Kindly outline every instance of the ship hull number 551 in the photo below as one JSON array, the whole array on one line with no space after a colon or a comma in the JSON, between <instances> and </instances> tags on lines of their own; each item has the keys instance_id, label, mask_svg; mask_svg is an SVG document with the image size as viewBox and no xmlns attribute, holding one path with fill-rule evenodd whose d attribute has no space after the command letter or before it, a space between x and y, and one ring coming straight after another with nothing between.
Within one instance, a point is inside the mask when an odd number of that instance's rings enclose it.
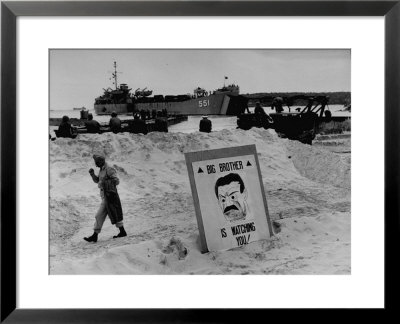
<instances>
[{"instance_id":1,"label":"ship hull number 551","mask_svg":"<svg viewBox=\"0 0 400 324\"><path fill-rule=\"evenodd\" d=\"M204 108L210 106L210 104L209 100L201 100L197 103L199 104L199 108Z\"/></svg>"}]
</instances>

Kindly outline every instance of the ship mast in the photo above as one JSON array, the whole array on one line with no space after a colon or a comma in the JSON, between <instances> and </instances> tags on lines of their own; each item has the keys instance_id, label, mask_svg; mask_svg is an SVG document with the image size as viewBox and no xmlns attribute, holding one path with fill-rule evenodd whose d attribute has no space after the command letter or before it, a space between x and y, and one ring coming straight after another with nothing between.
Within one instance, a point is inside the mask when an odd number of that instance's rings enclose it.
<instances>
[{"instance_id":1,"label":"ship mast","mask_svg":"<svg viewBox=\"0 0 400 324\"><path fill-rule=\"evenodd\" d=\"M117 73L118 73L116 69L117 67L116 61L114 61L114 73L112 73L112 78L113 76L115 86L115 90L119 89L118 88L117 77Z\"/></svg>"}]
</instances>

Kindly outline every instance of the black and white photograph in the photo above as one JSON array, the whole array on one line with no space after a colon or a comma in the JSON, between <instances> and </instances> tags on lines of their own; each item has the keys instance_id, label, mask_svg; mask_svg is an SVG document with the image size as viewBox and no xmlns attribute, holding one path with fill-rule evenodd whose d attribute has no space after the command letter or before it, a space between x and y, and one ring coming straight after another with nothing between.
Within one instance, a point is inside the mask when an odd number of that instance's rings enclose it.
<instances>
[{"instance_id":1,"label":"black and white photograph","mask_svg":"<svg viewBox=\"0 0 400 324\"><path fill-rule=\"evenodd\" d=\"M351 275L351 49L213 49L53 49L49 54L49 275Z\"/></svg>"}]
</instances>

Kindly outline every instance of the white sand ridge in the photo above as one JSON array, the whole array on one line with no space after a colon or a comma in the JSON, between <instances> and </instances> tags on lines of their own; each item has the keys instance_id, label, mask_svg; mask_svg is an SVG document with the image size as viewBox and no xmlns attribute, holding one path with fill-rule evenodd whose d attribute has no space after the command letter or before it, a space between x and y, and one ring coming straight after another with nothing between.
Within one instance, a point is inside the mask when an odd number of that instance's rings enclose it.
<instances>
[{"instance_id":1,"label":"white sand ridge","mask_svg":"<svg viewBox=\"0 0 400 324\"><path fill-rule=\"evenodd\" d=\"M86 273L95 274L200 274L320 274L350 273L350 162L349 155L335 154L318 145L311 146L279 138L274 131L254 128L250 131L236 130L225 130L209 133L151 133L147 135L121 134L81 135L75 140L62 138L50 143L50 270L52 274ZM199 253L198 230L183 152L237 146L255 143L258 152L266 195L271 218L280 224L281 231L270 240L257 242L229 251L204 254ZM88 168L94 168L92 156L95 152L105 154L108 163L116 169L121 182L118 188L123 206L125 223L128 237L120 239L111 239L118 231L107 219L96 244L89 244L82 239L91 234L94 216L100 202L98 190L88 174ZM186 249L186 257L180 255Z\"/></svg>"}]
</instances>

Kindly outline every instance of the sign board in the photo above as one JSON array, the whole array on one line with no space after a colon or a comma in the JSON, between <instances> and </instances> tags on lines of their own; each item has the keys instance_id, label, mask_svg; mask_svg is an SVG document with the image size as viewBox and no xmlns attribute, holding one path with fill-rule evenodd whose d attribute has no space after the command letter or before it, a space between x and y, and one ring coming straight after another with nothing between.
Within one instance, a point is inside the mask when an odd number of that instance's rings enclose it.
<instances>
[{"instance_id":1,"label":"sign board","mask_svg":"<svg viewBox=\"0 0 400 324\"><path fill-rule=\"evenodd\" d=\"M267 205L258 158L255 145L244 146L185 153L185 157L190 181L201 242L201 248L202 252L225 250L245 245L251 242L268 238L273 235Z\"/></svg>"}]
</instances>

